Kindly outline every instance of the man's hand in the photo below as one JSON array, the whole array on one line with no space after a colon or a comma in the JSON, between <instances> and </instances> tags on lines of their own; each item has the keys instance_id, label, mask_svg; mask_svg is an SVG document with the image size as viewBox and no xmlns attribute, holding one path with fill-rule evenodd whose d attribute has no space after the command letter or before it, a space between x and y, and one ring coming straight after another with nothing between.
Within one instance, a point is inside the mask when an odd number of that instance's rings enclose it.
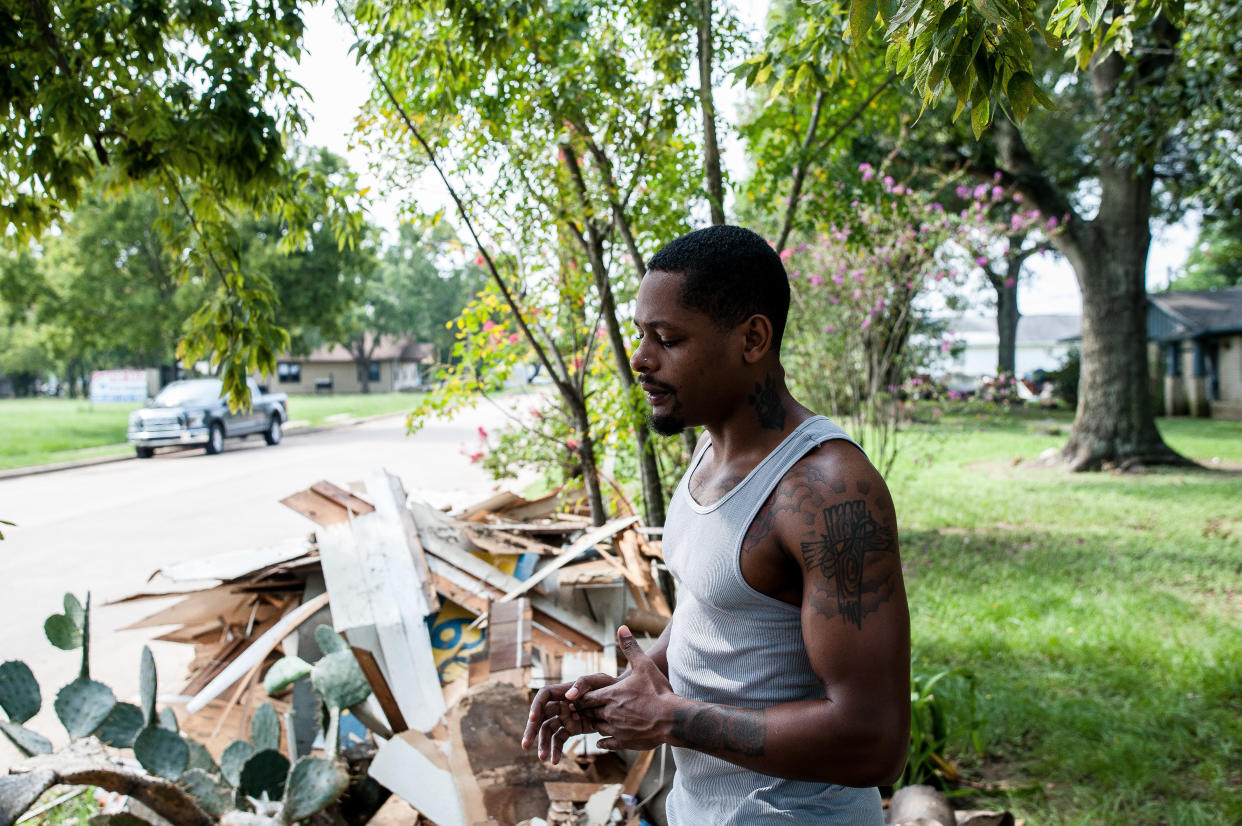
<instances>
[{"instance_id":1,"label":"man's hand","mask_svg":"<svg viewBox=\"0 0 1242 826\"><path fill-rule=\"evenodd\" d=\"M567 697L582 717L592 728L605 736L597 743L601 748L644 750L653 748L665 742L672 725L674 707L678 699L665 675L656 664L642 649L627 627L623 625L617 630L618 643L630 666L629 672L624 677L604 687Z\"/></svg>"},{"instance_id":2,"label":"man's hand","mask_svg":"<svg viewBox=\"0 0 1242 826\"><path fill-rule=\"evenodd\" d=\"M539 758L551 761L554 765L559 763L565 741L571 736L594 730L575 707L573 701L592 691L615 683L619 678L600 673L582 677L571 683L563 683L545 687L537 693L531 706L527 724L521 741L522 749L528 749L537 742Z\"/></svg>"}]
</instances>

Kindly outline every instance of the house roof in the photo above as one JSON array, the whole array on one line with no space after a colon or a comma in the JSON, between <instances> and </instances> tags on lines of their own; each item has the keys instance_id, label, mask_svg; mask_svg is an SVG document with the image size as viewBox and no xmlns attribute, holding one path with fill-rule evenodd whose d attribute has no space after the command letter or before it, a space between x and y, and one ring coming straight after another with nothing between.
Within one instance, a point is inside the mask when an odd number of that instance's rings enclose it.
<instances>
[{"instance_id":1,"label":"house roof","mask_svg":"<svg viewBox=\"0 0 1242 826\"><path fill-rule=\"evenodd\" d=\"M1194 337L1206 333L1235 331L1242 328L1242 286L1210 290L1192 291L1173 291L1149 294L1148 298L1152 305L1174 322L1173 329L1162 331L1159 337L1166 340Z\"/></svg>"},{"instance_id":2,"label":"house roof","mask_svg":"<svg viewBox=\"0 0 1242 826\"><path fill-rule=\"evenodd\" d=\"M1058 314L1033 314L1020 316L1016 334L1016 345L1040 345L1059 342L1079 337L1081 333L1081 316ZM950 328L960 337L969 341L992 342L998 338L996 316L964 315L950 319Z\"/></svg>"},{"instance_id":3,"label":"house roof","mask_svg":"<svg viewBox=\"0 0 1242 826\"><path fill-rule=\"evenodd\" d=\"M434 345L428 342L416 342L409 338L400 338L389 335L381 335L370 358L374 361L393 361L423 363L434 360L435 354ZM355 359L347 348L338 344L329 344L315 349L309 355L302 357L285 356L288 360L309 363L315 362L352 363ZM365 339L365 346L370 347L374 340L373 334L367 332Z\"/></svg>"}]
</instances>

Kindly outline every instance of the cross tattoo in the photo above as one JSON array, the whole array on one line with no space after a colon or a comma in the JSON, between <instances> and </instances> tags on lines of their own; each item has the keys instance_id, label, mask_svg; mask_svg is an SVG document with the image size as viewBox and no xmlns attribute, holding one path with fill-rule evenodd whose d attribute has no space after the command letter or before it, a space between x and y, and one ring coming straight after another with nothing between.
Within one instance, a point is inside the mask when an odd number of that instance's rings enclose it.
<instances>
[{"instance_id":1,"label":"cross tattoo","mask_svg":"<svg viewBox=\"0 0 1242 826\"><path fill-rule=\"evenodd\" d=\"M883 551L879 526L867 509L865 501L860 499L824 508L825 530L820 540L800 543L808 569L818 568L826 579L835 579L839 608L843 619L862 629L862 592L865 556L872 552Z\"/></svg>"}]
</instances>

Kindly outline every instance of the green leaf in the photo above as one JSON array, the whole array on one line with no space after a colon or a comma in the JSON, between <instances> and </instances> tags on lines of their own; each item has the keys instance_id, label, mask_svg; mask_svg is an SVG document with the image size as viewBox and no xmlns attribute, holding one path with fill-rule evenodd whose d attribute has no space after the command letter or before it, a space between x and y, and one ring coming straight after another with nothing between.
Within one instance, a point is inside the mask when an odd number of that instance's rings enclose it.
<instances>
[{"instance_id":1,"label":"green leaf","mask_svg":"<svg viewBox=\"0 0 1242 826\"><path fill-rule=\"evenodd\" d=\"M1019 121L1024 120L1029 112L1034 97L1035 85L1033 76L1029 73L1023 71L1014 73L1010 78L1007 85L1007 94L1016 116Z\"/></svg>"},{"instance_id":2,"label":"green leaf","mask_svg":"<svg viewBox=\"0 0 1242 826\"><path fill-rule=\"evenodd\" d=\"M972 106L972 127L977 140L981 138L990 121L990 104L988 99L984 98L982 101Z\"/></svg>"},{"instance_id":3,"label":"green leaf","mask_svg":"<svg viewBox=\"0 0 1242 826\"><path fill-rule=\"evenodd\" d=\"M270 702L265 702L256 711L252 718L251 727L251 741L257 751L278 750L281 736L279 719L276 711Z\"/></svg>"},{"instance_id":4,"label":"green leaf","mask_svg":"<svg viewBox=\"0 0 1242 826\"><path fill-rule=\"evenodd\" d=\"M185 737L190 755L187 770L200 770L215 776L222 776L221 769L215 762L210 753L205 746L194 740Z\"/></svg>"},{"instance_id":5,"label":"green leaf","mask_svg":"<svg viewBox=\"0 0 1242 826\"><path fill-rule=\"evenodd\" d=\"M877 16L878 12L878 0L850 0L849 17L849 28L851 41L855 48L861 45Z\"/></svg>"},{"instance_id":6,"label":"green leaf","mask_svg":"<svg viewBox=\"0 0 1242 826\"><path fill-rule=\"evenodd\" d=\"M275 695L285 690L294 683L310 674L312 669L311 664L295 656L287 656L279 660L270 667L264 678L264 687L269 695Z\"/></svg>"},{"instance_id":7,"label":"green leaf","mask_svg":"<svg viewBox=\"0 0 1242 826\"><path fill-rule=\"evenodd\" d=\"M159 728L160 727L175 733L179 732L179 725L175 714L170 707L166 706L159 710L157 715Z\"/></svg>"},{"instance_id":8,"label":"green leaf","mask_svg":"<svg viewBox=\"0 0 1242 826\"><path fill-rule=\"evenodd\" d=\"M11 721L22 724L37 714L41 707L41 692L37 681L29 667L24 662L15 660L3 663L0 667L0 706Z\"/></svg>"},{"instance_id":9,"label":"green leaf","mask_svg":"<svg viewBox=\"0 0 1242 826\"><path fill-rule=\"evenodd\" d=\"M136 737L133 748L135 756L146 770L152 774L171 780L177 780L189 765L190 750L184 739L179 734L159 726L146 726Z\"/></svg>"},{"instance_id":10,"label":"green leaf","mask_svg":"<svg viewBox=\"0 0 1242 826\"><path fill-rule=\"evenodd\" d=\"M57 715L72 739L88 736L96 731L108 717L116 703L115 695L108 686L92 680L79 678L62 688L53 703Z\"/></svg>"},{"instance_id":11,"label":"green leaf","mask_svg":"<svg viewBox=\"0 0 1242 826\"><path fill-rule=\"evenodd\" d=\"M63 599L63 603L65 616L78 627L81 628L85 625L85 612L82 605L73 593L66 593Z\"/></svg>"}]
</instances>

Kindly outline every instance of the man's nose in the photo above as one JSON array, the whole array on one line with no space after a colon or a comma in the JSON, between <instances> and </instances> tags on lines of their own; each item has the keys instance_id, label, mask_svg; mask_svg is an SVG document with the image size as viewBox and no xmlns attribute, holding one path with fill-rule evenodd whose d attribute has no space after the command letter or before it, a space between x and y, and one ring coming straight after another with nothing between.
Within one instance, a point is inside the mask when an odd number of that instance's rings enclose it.
<instances>
[{"instance_id":1,"label":"man's nose","mask_svg":"<svg viewBox=\"0 0 1242 826\"><path fill-rule=\"evenodd\" d=\"M639 341L638 345L634 350L629 360L631 368L634 372L640 374L648 372L651 368L647 354L645 340Z\"/></svg>"}]
</instances>

